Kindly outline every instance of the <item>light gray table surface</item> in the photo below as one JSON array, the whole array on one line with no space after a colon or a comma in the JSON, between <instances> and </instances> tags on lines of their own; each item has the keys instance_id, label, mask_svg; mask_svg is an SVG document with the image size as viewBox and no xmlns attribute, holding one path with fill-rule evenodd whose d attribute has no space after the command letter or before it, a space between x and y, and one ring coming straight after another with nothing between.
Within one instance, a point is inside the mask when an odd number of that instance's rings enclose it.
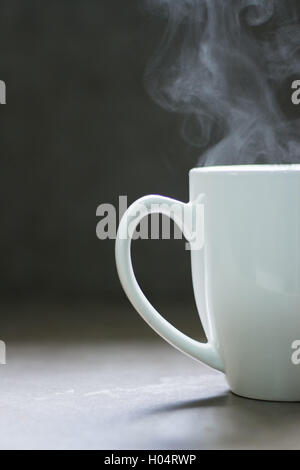
<instances>
[{"instance_id":1,"label":"light gray table surface","mask_svg":"<svg viewBox=\"0 0 300 470\"><path fill-rule=\"evenodd\" d=\"M132 316L127 335L120 333L114 337L115 328L112 315L98 336L88 332L101 326L101 321L93 326L93 317L88 318L89 328L80 327L82 317L75 316L74 322L68 314L62 322L58 316L44 315L45 320L33 321L39 317L30 314L28 309L24 314L24 331L13 326L19 317L15 317L10 310L5 313L12 319L8 326L2 328L7 340L7 365L0 365L0 449L233 449L300 449L300 403L269 403L240 398L230 393L224 376L186 357L152 334L142 337L138 333L141 323ZM67 338L63 331L69 323L71 333ZM43 323L43 333L38 335Z\"/></svg>"}]
</instances>

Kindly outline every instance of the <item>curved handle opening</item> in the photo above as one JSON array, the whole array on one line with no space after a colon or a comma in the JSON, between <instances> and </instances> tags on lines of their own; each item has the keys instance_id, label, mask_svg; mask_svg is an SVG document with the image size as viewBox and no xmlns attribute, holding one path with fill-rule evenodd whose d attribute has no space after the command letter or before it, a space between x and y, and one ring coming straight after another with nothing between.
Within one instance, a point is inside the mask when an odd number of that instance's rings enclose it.
<instances>
[{"instance_id":1,"label":"curved handle opening","mask_svg":"<svg viewBox=\"0 0 300 470\"><path fill-rule=\"evenodd\" d=\"M155 195L150 195L139 199L130 206L122 217L117 234L115 252L117 269L122 286L133 306L142 317L156 332L177 349L191 357L208 365L220 371L224 371L223 365L220 357L216 349L209 341L206 343L201 343L184 334L163 318L147 299L141 289L135 277L132 265L131 254L131 242L134 231L137 226L144 217L153 213L161 213L170 217L175 221L188 239L192 232L193 216L192 212L193 208L191 203L185 204L179 201L161 196ZM189 216L184 218L183 214Z\"/></svg>"}]
</instances>

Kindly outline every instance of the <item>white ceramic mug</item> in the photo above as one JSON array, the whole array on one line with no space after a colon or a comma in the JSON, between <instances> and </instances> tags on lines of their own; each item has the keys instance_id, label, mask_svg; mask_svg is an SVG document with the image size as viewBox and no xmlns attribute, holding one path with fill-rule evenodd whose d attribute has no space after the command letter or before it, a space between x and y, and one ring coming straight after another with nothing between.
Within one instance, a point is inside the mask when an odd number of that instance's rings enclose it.
<instances>
[{"instance_id":1,"label":"white ceramic mug","mask_svg":"<svg viewBox=\"0 0 300 470\"><path fill-rule=\"evenodd\" d=\"M293 348L300 338L300 165L247 165L239 166L196 168L190 171L190 202L187 204L160 196L146 196L131 205L121 220L116 241L116 259L119 276L123 287L134 307L151 327L171 344L183 352L226 374L231 391L239 395L257 399L287 401L300 401L300 361L293 362ZM177 205L192 212L200 196L204 207L204 244L202 250L191 250L193 284L197 307L208 340L205 344L194 340L176 329L159 314L144 296L134 276L130 254L130 239L124 235L128 232L128 221L135 217L137 205L142 203L146 212L134 220L137 225L144 214L152 212L153 204Z\"/></svg>"}]
</instances>

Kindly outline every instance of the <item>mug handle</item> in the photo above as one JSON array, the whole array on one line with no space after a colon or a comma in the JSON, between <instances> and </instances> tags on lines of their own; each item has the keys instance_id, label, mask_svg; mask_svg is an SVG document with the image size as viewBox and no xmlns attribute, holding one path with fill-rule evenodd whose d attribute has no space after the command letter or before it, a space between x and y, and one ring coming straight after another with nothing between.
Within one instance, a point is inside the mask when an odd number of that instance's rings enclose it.
<instances>
[{"instance_id":1,"label":"mug handle","mask_svg":"<svg viewBox=\"0 0 300 470\"><path fill-rule=\"evenodd\" d=\"M170 217L176 222L184 234L190 233L191 228L193 203L184 204L184 203L173 199L157 195L150 195L141 198L134 202L127 210L124 214L120 222L116 239L115 253L117 269L122 286L133 306L141 316L156 332L177 349L191 357L204 363L220 371L224 371L221 359L216 349L210 342L204 343L199 342L191 338L180 331L163 318L147 299L143 293L135 277L132 265L131 256L131 240L135 229L143 217L153 213L161 213ZM183 217L189 210L191 217ZM179 210L174 211L174 207L178 207Z\"/></svg>"}]
</instances>

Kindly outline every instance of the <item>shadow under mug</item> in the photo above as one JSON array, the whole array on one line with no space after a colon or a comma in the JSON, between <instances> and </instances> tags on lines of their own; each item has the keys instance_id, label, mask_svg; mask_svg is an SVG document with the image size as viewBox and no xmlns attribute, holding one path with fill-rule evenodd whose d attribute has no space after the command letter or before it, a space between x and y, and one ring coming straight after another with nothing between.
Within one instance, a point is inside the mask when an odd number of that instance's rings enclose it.
<instances>
[{"instance_id":1,"label":"shadow under mug","mask_svg":"<svg viewBox=\"0 0 300 470\"><path fill-rule=\"evenodd\" d=\"M116 241L116 263L122 285L133 306L149 325L166 340L182 352L226 374L227 382L234 393L250 398L281 401L300 401L300 352L300 165L247 165L238 166L195 168L190 171L190 200L187 204L157 195L143 197L130 206L121 220ZM160 315L145 297L134 276L130 253L131 235L127 229L136 227L143 217L154 212L160 212L170 215L181 228L187 239L191 238L196 244L191 243L192 278L196 303L208 342L201 343L183 334ZM295 349L299 345L299 356ZM198 206L204 210L197 211Z\"/></svg>"}]
</instances>

